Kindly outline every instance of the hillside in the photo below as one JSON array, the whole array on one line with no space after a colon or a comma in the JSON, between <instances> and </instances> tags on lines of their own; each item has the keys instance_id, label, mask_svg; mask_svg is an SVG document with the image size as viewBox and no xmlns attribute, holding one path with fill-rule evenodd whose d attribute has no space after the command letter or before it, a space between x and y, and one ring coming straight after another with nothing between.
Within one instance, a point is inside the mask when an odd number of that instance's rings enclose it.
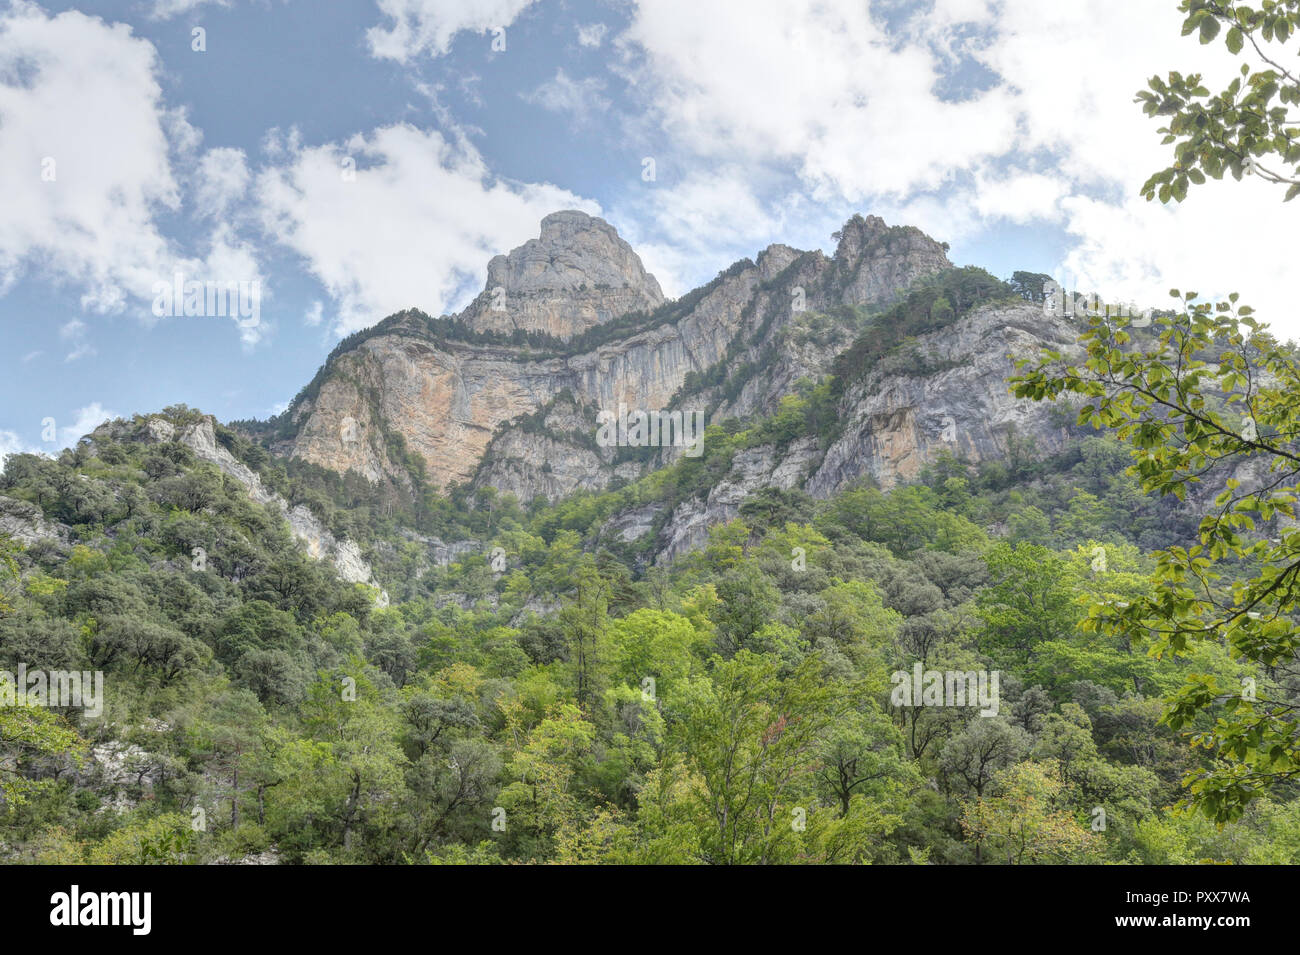
<instances>
[{"instance_id":1,"label":"hillside","mask_svg":"<svg viewBox=\"0 0 1300 955\"><path fill-rule=\"evenodd\" d=\"M471 480L491 444L508 448L520 438L503 427L566 393L583 409L665 408L711 397L697 382L703 376L716 387L766 356L764 382L734 396L718 414L770 412L797 377L823 375L831 358L851 342L854 329L833 323L825 343L776 354L776 342L802 315L840 306L870 306L891 302L914 280L950 267L942 247L913 229L888 227L879 219L854 218L842 229L834 258L775 245L730 267L705 286L650 310L617 311L635 299L654 304L658 290L634 254L603 221L572 212L562 214L565 230L554 229L555 216L543 222L542 239L495 260L483 295L458 316L433 320L415 311L394 316L343 343L276 425L277 451L338 471L354 470L372 480L406 480L404 462L392 449L391 435L401 435L405 448L418 457L435 488ZM574 446L562 442L530 449L530 466L553 468L569 460ZM594 463L561 491L608 482L612 475ZM522 265L543 254L564 260L564 266L533 276ZM503 476L525 499L543 491L521 475ZM593 291L615 303L592 317L590 304ZM580 334L567 334L598 318Z\"/></svg>"},{"instance_id":2,"label":"hillside","mask_svg":"<svg viewBox=\"0 0 1300 955\"><path fill-rule=\"evenodd\" d=\"M1151 863L1296 861L1300 820L1294 799L1262 799L1226 828L1171 811L1185 774L1206 759L1161 721L1162 699L1194 671L1283 693L1277 675L1243 665L1218 643L1165 659L1085 626L1088 604L1134 598L1148 587L1152 550L1193 539L1197 521L1188 506L1142 494L1122 445L1076 423L1076 408L1014 400L1007 385L1012 359L1049 346L1073 355L1077 325L1046 310L1030 275L1004 282L976 268L953 269L932 239L867 218L847 222L833 257L774 246L677 301L655 302L657 287L604 222L549 216L536 243L493 262L489 281L525 298L508 333L479 301L452 319L404 311L343 342L281 419L225 424L183 405L107 423L58 457L11 455L0 478L0 670L100 671L103 713L72 707L0 707L0 851L8 861L322 863L676 862L971 863L990 861ZM600 446L596 416L617 403L705 414L700 449ZM997 675L975 704L913 705L913 674ZM604 309L580 277L599 274L615 292ZM1003 823L1030 817L1038 828L1026 844Z\"/></svg>"}]
</instances>

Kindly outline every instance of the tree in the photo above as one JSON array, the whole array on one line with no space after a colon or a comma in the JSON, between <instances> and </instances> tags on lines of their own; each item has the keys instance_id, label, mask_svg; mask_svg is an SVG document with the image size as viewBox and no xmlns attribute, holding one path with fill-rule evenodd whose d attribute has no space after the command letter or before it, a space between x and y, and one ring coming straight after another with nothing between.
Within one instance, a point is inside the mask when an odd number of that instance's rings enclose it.
<instances>
[{"instance_id":1,"label":"tree","mask_svg":"<svg viewBox=\"0 0 1300 955\"><path fill-rule=\"evenodd\" d=\"M458 733L477 731L480 727L480 721L472 705L465 699L445 699L423 691L409 693L402 705L401 711L405 726L404 744L409 758L418 759L437 747L438 751L443 750Z\"/></svg>"},{"instance_id":2,"label":"tree","mask_svg":"<svg viewBox=\"0 0 1300 955\"><path fill-rule=\"evenodd\" d=\"M267 725L266 715L256 697L246 689L231 689L216 699L203 717L187 729L192 746L202 760L210 764L215 772L229 778L230 822L232 831L239 828L242 789L241 771L245 762L256 757Z\"/></svg>"},{"instance_id":3,"label":"tree","mask_svg":"<svg viewBox=\"0 0 1300 955\"><path fill-rule=\"evenodd\" d=\"M805 621L804 632L813 642L824 641L831 646L847 647L865 641L878 646L893 636L901 622L900 614L884 607L880 595L871 583L864 581L837 582L821 592L822 605Z\"/></svg>"},{"instance_id":4,"label":"tree","mask_svg":"<svg viewBox=\"0 0 1300 955\"><path fill-rule=\"evenodd\" d=\"M1160 129L1166 144L1174 144L1174 164L1152 175L1141 188L1147 200L1184 200L1190 183L1203 184L1207 176L1220 180L1228 172L1237 180L1252 173L1266 181L1286 186L1286 202L1300 194L1300 133L1296 113L1300 103L1300 70L1283 62L1296 56L1281 46L1300 29L1300 0L1263 0L1259 8L1228 0L1183 0L1179 7L1186 15L1182 34L1198 33L1201 45L1208 44L1222 33L1225 45L1235 58L1243 53L1255 63L1243 63L1238 77L1216 95L1203 86L1201 74L1170 73L1165 81L1154 75L1136 96L1149 116L1168 117L1168 125Z\"/></svg>"},{"instance_id":5,"label":"tree","mask_svg":"<svg viewBox=\"0 0 1300 955\"><path fill-rule=\"evenodd\" d=\"M852 798L859 794L879 792L887 781L910 780L915 777L914 765L903 758L902 734L873 702L844 715L829 732L819 760L818 779L839 806L841 816L848 817Z\"/></svg>"},{"instance_id":6,"label":"tree","mask_svg":"<svg viewBox=\"0 0 1300 955\"><path fill-rule=\"evenodd\" d=\"M312 740L295 740L282 752L282 781L274 791L274 803L286 836L298 834L304 826L315 826L320 833L347 852L368 850L393 826L398 804L395 797L403 788L403 771L409 763L398 742L401 728L396 709L387 706L366 670L355 659L334 674L323 673L310 688L302 707L303 725L312 736Z\"/></svg>"},{"instance_id":7,"label":"tree","mask_svg":"<svg viewBox=\"0 0 1300 955\"><path fill-rule=\"evenodd\" d=\"M11 613L14 607L12 602L20 585L21 578L16 558L22 548L7 535L0 533L0 615Z\"/></svg>"},{"instance_id":8,"label":"tree","mask_svg":"<svg viewBox=\"0 0 1300 955\"><path fill-rule=\"evenodd\" d=\"M677 740L689 768L702 784L693 793L691 818L697 827L702 860L714 864L770 863L791 836L791 811L803 808L793 800L811 795L807 789L830 730L849 706L843 687L825 682L820 659L810 656L787 679L781 679L776 661L742 649L730 661L717 660L712 681L696 681L685 703Z\"/></svg>"},{"instance_id":9,"label":"tree","mask_svg":"<svg viewBox=\"0 0 1300 955\"><path fill-rule=\"evenodd\" d=\"M264 600L254 599L239 605L220 626L215 642L218 656L224 662L233 663L250 650L280 650L288 652L296 651L302 644L302 631L291 614L275 608Z\"/></svg>"},{"instance_id":10,"label":"tree","mask_svg":"<svg viewBox=\"0 0 1300 955\"><path fill-rule=\"evenodd\" d=\"M788 490L765 485L746 497L739 507L740 516L752 525L761 528L780 528L789 523L806 523L813 513L813 502L811 496L801 490Z\"/></svg>"},{"instance_id":11,"label":"tree","mask_svg":"<svg viewBox=\"0 0 1300 955\"><path fill-rule=\"evenodd\" d=\"M0 808L12 808L28 801L34 793L55 784L52 778L35 778L31 770L42 762L69 762L79 766L84 760L88 746L61 717L40 706L0 706Z\"/></svg>"},{"instance_id":12,"label":"tree","mask_svg":"<svg viewBox=\"0 0 1300 955\"><path fill-rule=\"evenodd\" d=\"M448 738L437 749L426 752L414 761L407 772L407 786L410 796L408 809L403 815L410 827L409 852L421 852L434 840L486 830L501 763L495 747L481 738Z\"/></svg>"},{"instance_id":13,"label":"tree","mask_svg":"<svg viewBox=\"0 0 1300 955\"><path fill-rule=\"evenodd\" d=\"M996 773L1015 763L1030 747L1030 737L1024 730L1000 717L975 717L969 721L963 731L947 742L939 756L939 766L945 778L958 781L968 790L980 798Z\"/></svg>"},{"instance_id":14,"label":"tree","mask_svg":"<svg viewBox=\"0 0 1300 955\"><path fill-rule=\"evenodd\" d=\"M244 653L235 664L234 673L239 681L253 691L262 703L283 705L296 703L303 697L306 681L306 675L301 664L290 654L283 650L252 649Z\"/></svg>"},{"instance_id":15,"label":"tree","mask_svg":"<svg viewBox=\"0 0 1300 955\"><path fill-rule=\"evenodd\" d=\"M1001 541L987 552L986 561L993 581L977 598L977 610L984 624L979 640L981 648L998 659L1024 665L1038 644L1072 634L1079 615L1072 594L1066 583L1066 565L1062 559L1047 548L1027 543L1013 545Z\"/></svg>"},{"instance_id":16,"label":"tree","mask_svg":"<svg viewBox=\"0 0 1300 955\"><path fill-rule=\"evenodd\" d=\"M191 827L191 820L181 813L169 813L147 819L134 821L110 834L88 853L87 863L93 865L169 865L193 863L197 854L198 837Z\"/></svg>"},{"instance_id":17,"label":"tree","mask_svg":"<svg viewBox=\"0 0 1300 955\"><path fill-rule=\"evenodd\" d=\"M150 667L157 671L164 685L191 671L198 669L211 657L207 646L168 626L127 616L106 616L91 640L90 657L95 664L106 667L113 663L131 666L133 672L139 672L142 667Z\"/></svg>"},{"instance_id":18,"label":"tree","mask_svg":"<svg viewBox=\"0 0 1300 955\"><path fill-rule=\"evenodd\" d=\"M513 780L498 793L502 808L506 810L505 824L513 842L530 858L548 853L552 847L552 841L561 828L570 822L579 805L573 784L575 761L589 750L595 737L595 726L584 719L581 709L568 703L559 703L526 735L521 746L508 756L507 769ZM518 712L507 709L508 725L518 728Z\"/></svg>"},{"instance_id":19,"label":"tree","mask_svg":"<svg viewBox=\"0 0 1300 955\"><path fill-rule=\"evenodd\" d=\"M715 606L711 615L716 628L717 645L722 654L729 657L745 646L752 636L769 623L778 604L778 591L753 562L745 561L721 575L716 584L716 590L719 601Z\"/></svg>"},{"instance_id":20,"label":"tree","mask_svg":"<svg viewBox=\"0 0 1300 955\"><path fill-rule=\"evenodd\" d=\"M1017 295L1030 302L1041 303L1045 301L1046 295L1045 289L1047 284L1051 280L1051 276L1041 273L1033 273L1025 271L1015 271L1009 284Z\"/></svg>"},{"instance_id":21,"label":"tree","mask_svg":"<svg viewBox=\"0 0 1300 955\"><path fill-rule=\"evenodd\" d=\"M591 561L586 560L578 573L576 593L573 602L560 611L561 624L568 639L571 665L575 680L577 701L580 707L587 707L600 695L607 649L608 613L610 586Z\"/></svg>"},{"instance_id":22,"label":"tree","mask_svg":"<svg viewBox=\"0 0 1300 955\"><path fill-rule=\"evenodd\" d=\"M987 844L996 858L1010 865L1083 861L1096 838L1068 812L1055 806L1062 787L1055 767L1050 761L1043 763L1023 762L1002 772L997 779L999 794L990 798L979 797L967 803L960 820L968 838L976 843L977 863L981 858L981 848Z\"/></svg>"},{"instance_id":23,"label":"tree","mask_svg":"<svg viewBox=\"0 0 1300 955\"><path fill-rule=\"evenodd\" d=\"M655 694L661 696L672 693L676 686L689 676L694 664L692 649L700 642L699 635L686 617L676 613L642 608L614 622L611 629L611 654L615 675L625 684L642 690L645 678L652 677L655 681Z\"/></svg>"},{"instance_id":24,"label":"tree","mask_svg":"<svg viewBox=\"0 0 1300 955\"><path fill-rule=\"evenodd\" d=\"M1199 642L1223 643L1232 656L1282 679L1299 671L1300 630L1293 619L1300 606L1300 529L1293 524L1300 485L1300 452L1293 437L1300 432L1300 367L1292 350L1278 345L1234 295L1214 308L1173 290L1184 306L1178 314L1155 317L1150 335L1135 343L1128 318L1093 316L1081 337L1085 360L1072 366L1056 350L1018 362L1012 389L1018 397L1054 401L1067 393L1083 398L1078 422L1111 429L1129 447L1143 490L1187 501L1203 513L1197 545L1159 550L1148 592L1094 605L1082 626L1121 636L1138 646L1149 641L1155 656L1187 654ZM1193 675L1171 699L1166 721L1173 729L1194 728L1191 740L1211 758L1188 776L1192 803L1218 821L1238 818L1247 802L1277 785L1300 778L1300 737L1295 700L1288 695L1249 692L1213 674Z\"/></svg>"}]
</instances>

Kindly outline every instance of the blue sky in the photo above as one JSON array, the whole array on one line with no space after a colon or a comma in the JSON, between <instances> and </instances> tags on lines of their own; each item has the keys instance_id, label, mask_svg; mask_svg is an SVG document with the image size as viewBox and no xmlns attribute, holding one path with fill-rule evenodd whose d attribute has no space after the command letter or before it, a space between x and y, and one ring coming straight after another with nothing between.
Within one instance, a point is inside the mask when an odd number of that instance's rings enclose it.
<instances>
[{"instance_id":1,"label":"blue sky","mask_svg":"<svg viewBox=\"0 0 1300 955\"><path fill-rule=\"evenodd\" d=\"M831 232L854 212L875 213L952 243L951 258L1007 276L1016 267L1053 273L1068 286L1159 304L1168 286L1200 283L1203 294L1237 290L1287 332L1293 215L1262 183L1214 184L1177 209L1143 203L1136 187L1166 160L1154 127L1131 101L1147 75L1170 68L1232 69L1180 37L1177 4L1163 0L934 0L930 2L799 0L129 0L125 2L0 2L0 376L0 450L57 450L103 419L185 402L226 420L274 414L308 381L338 337L410 305L437 314L458 310L481 288L487 260L535 235L542 214L572 206L605 216L633 245L670 295L680 294L772 242L831 250ZM261 312L255 328L220 317L155 317L154 284L178 273L197 281L259 283ZM1206 236L1238 233L1235 255L1216 254Z\"/></svg>"}]
</instances>

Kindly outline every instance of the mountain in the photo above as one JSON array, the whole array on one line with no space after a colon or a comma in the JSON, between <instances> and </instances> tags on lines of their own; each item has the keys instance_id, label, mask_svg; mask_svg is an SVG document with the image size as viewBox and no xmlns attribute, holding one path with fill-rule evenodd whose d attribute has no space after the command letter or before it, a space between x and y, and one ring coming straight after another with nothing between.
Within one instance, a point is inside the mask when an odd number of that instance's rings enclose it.
<instances>
[{"instance_id":1,"label":"mountain","mask_svg":"<svg viewBox=\"0 0 1300 955\"><path fill-rule=\"evenodd\" d=\"M1077 325L1044 308L1041 276L952 267L942 246L918 231L856 216L839 231L833 256L775 245L669 302L606 223L567 212L546 218L538 240L494 261L485 295L456 317L404 311L342 341L283 417L225 424L183 404L106 423L61 455L11 454L0 474L0 673L102 675L104 691L62 707L0 706L0 802L9 806L0 860L73 863L720 862L982 862L986 846L962 824L1014 770L1036 787L1057 785L1074 861L1269 860L1297 819L1294 800L1242 823L1230 839L1166 813L1198 758L1160 718L1161 697L1184 680L1189 662L1087 627L1087 604L1145 593L1156 567L1149 550L1195 540L1199 515L1224 481L1207 479L1197 501L1143 495L1125 446L1078 424L1075 410L1014 400L1006 382L1013 360L1046 346L1075 355ZM599 415L622 405L708 423L687 447L605 442ZM1000 674L989 707L899 702L896 679L919 671ZM739 753L787 753L752 777L772 795L719 829L715 799L731 799L732 778L715 774ZM1235 682L1243 672L1230 647L1210 640L1194 663ZM771 819L806 811L809 828L769 840ZM1104 801L1111 823L1104 840L1081 824ZM494 288L505 289L507 332L490 304ZM1284 691L1259 671L1262 692Z\"/></svg>"},{"instance_id":2,"label":"mountain","mask_svg":"<svg viewBox=\"0 0 1300 955\"><path fill-rule=\"evenodd\" d=\"M709 283L669 302L612 225L581 212L563 210L543 218L538 238L490 261L484 290L461 314L435 319L415 310L398 313L343 342L275 426L273 448L279 455L411 490L413 465L432 487L492 487L526 502L624 486L674 461L682 450L603 447L595 440L600 413L627 410L695 412L711 425L775 415L786 398L830 375L840 361L833 429L787 445L750 448L704 495L677 503L673 513L625 515L622 537L653 521L667 526L654 551L667 558L700 544L708 525L734 517L741 500L758 487L803 488L819 498L867 477L887 486L917 478L922 467L946 451L976 462L1004 457L1015 439L1034 440L1044 454L1061 449L1066 435L1051 409L1012 399L1005 384L1013 355L1072 343L1072 328L980 270L953 268L943 245L914 228L890 226L876 216L853 216L837 233L833 256L777 244L732 265ZM846 365L870 359L871 369Z\"/></svg>"},{"instance_id":3,"label":"mountain","mask_svg":"<svg viewBox=\"0 0 1300 955\"><path fill-rule=\"evenodd\" d=\"M774 244L752 261L739 261L706 286L667 304L635 254L604 221L570 210L545 217L539 238L491 261L484 291L460 316L432 321L414 310L388 318L333 355L313 385L288 410L294 433L278 450L337 471L356 470L372 481L401 475L402 467L386 447L385 432L396 432L424 462L430 480L439 487L472 479L494 440L501 451L544 454L532 464L562 468L561 477L539 482L523 475L495 474L523 498L602 486L610 478L587 453L580 468L572 465L573 447L565 441L541 446L498 431L506 423L540 410L565 391L583 408L667 408L692 372L700 375L725 360L739 361L768 345L800 314L791 307L793 290L801 288L806 309L886 303L918 277L951 267L941 246L913 229L891 229L875 217L848 222L832 259ZM825 371L832 350L812 347L786 356L728 410L747 414L771 410L794 376ZM849 337L840 333L835 344L847 346Z\"/></svg>"},{"instance_id":4,"label":"mountain","mask_svg":"<svg viewBox=\"0 0 1300 955\"><path fill-rule=\"evenodd\" d=\"M566 340L628 312L653 309L664 303L664 296L654 276L647 273L637 255L608 222L574 210L551 213L541 221L539 239L530 240L507 255L497 255L488 264L485 290L462 315L475 331L508 333L518 329L541 332Z\"/></svg>"}]
</instances>

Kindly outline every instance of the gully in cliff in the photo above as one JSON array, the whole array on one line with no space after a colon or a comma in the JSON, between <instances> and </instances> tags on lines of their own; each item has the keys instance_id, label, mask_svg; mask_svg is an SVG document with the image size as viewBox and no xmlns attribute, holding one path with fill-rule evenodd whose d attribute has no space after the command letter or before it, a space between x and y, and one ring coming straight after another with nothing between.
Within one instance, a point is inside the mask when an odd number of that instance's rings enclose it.
<instances>
[{"instance_id":1,"label":"gully in cliff","mask_svg":"<svg viewBox=\"0 0 1300 955\"><path fill-rule=\"evenodd\" d=\"M705 423L704 411L674 412L634 410L630 412L624 404L620 403L617 412L602 409L597 416L597 444L601 447L685 447L684 456L697 458L702 452Z\"/></svg>"}]
</instances>

